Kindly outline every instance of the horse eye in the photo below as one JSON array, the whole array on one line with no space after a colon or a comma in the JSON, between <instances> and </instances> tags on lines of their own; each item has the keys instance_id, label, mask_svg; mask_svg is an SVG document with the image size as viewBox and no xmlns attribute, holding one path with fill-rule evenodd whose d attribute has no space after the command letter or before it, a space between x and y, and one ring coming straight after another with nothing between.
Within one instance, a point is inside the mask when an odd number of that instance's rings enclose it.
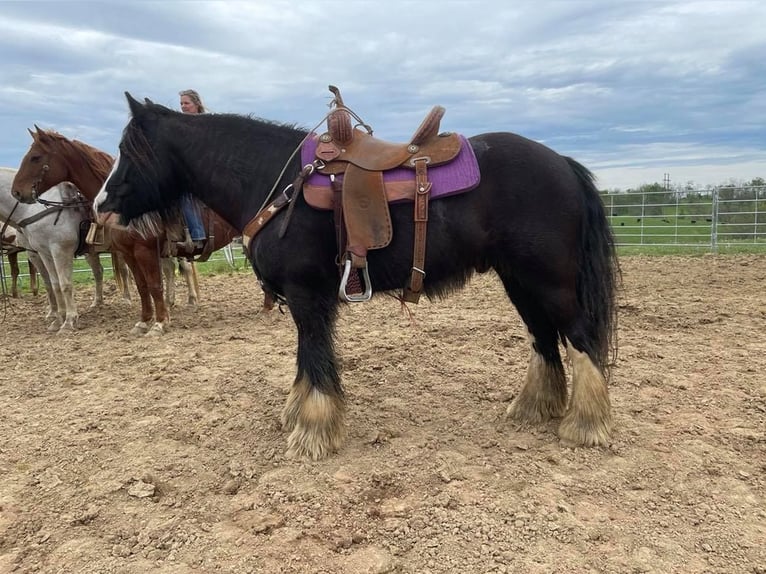
<instances>
[{"instance_id":1,"label":"horse eye","mask_svg":"<svg viewBox=\"0 0 766 574\"><path fill-rule=\"evenodd\" d=\"M31 158L31 162L35 163L40 161L41 160L41 156L32 156Z\"/></svg>"}]
</instances>

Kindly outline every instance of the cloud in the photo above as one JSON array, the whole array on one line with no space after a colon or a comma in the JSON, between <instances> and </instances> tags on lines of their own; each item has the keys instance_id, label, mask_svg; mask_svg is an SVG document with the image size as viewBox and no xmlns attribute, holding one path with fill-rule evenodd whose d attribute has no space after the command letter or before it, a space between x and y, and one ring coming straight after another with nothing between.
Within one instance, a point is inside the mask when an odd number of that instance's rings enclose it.
<instances>
[{"instance_id":1,"label":"cloud","mask_svg":"<svg viewBox=\"0 0 766 574\"><path fill-rule=\"evenodd\" d=\"M766 177L766 150L761 131L766 119L766 94L763 89L765 42L762 29L766 6L760 1L717 2L495 1L363 1L309 0L299 3L267 0L256 2L4 2L0 22L0 121L0 165L17 165L30 141L25 129L37 123L113 153L128 115L124 91L176 108L179 89L197 88L212 111L243 113L313 128L327 110L327 84L339 85L347 103L383 138L400 141L409 137L432 105L448 108L441 127L470 135L490 131L513 131L542 142L589 165L605 186L637 186L656 172L698 171L700 184L717 183L736 177Z\"/></svg>"}]
</instances>

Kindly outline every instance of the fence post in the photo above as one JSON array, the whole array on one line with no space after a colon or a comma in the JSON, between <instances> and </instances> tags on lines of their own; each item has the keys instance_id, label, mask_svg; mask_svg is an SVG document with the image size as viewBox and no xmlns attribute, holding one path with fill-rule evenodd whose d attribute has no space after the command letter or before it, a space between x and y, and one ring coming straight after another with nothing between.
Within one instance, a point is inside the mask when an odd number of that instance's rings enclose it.
<instances>
[{"instance_id":1,"label":"fence post","mask_svg":"<svg viewBox=\"0 0 766 574\"><path fill-rule=\"evenodd\" d=\"M645 212L646 210L646 193L642 193L641 217L640 222L640 244L643 245L644 243L644 223L646 216Z\"/></svg>"},{"instance_id":2,"label":"fence post","mask_svg":"<svg viewBox=\"0 0 766 574\"><path fill-rule=\"evenodd\" d=\"M714 187L712 193L712 212L711 235L711 248L712 252L717 254L718 250L718 236L717 231L719 215L719 187Z\"/></svg>"},{"instance_id":3,"label":"fence post","mask_svg":"<svg viewBox=\"0 0 766 574\"><path fill-rule=\"evenodd\" d=\"M759 229L759 212L760 192L760 188L755 186L754 191L755 200L754 219L754 226L753 243L756 244L758 243Z\"/></svg>"}]
</instances>

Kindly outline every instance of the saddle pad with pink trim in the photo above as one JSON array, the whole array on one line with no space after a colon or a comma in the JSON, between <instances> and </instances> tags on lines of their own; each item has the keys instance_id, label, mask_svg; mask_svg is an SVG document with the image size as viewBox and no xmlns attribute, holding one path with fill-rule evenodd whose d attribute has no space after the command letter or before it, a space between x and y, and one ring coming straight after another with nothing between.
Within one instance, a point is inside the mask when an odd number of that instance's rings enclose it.
<instances>
[{"instance_id":1,"label":"saddle pad with pink trim","mask_svg":"<svg viewBox=\"0 0 766 574\"><path fill-rule=\"evenodd\" d=\"M476 187L480 181L480 174L477 161L472 147L465 137L460 134L461 148L455 159L449 163L428 168L428 179L432 184L430 199L432 200L468 191ZM383 172L383 178L388 202L413 201L415 189L415 169L399 167ZM332 190L329 176L315 172L304 181L303 193L308 204L318 209L332 209ZM318 140L316 134L306 140L301 150L301 166L315 161L315 153ZM342 174L337 177L342 183Z\"/></svg>"}]
</instances>

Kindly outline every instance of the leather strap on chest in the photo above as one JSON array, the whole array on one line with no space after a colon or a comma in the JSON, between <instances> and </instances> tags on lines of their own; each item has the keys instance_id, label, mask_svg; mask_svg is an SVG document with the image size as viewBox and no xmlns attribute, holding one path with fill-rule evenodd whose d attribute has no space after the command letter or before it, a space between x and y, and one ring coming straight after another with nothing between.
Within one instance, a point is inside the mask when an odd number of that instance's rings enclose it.
<instances>
[{"instance_id":1,"label":"leather strap on chest","mask_svg":"<svg viewBox=\"0 0 766 574\"><path fill-rule=\"evenodd\" d=\"M248 254L250 253L250 244L252 240L274 216L282 210L286 206L290 205L287 219L280 230L280 239L286 233L287 225L289 221L289 215L292 211L296 194L302 191L304 179L314 172L315 166L312 164L306 164L292 183L286 187L278 197L260 210L244 227L242 231L242 237L243 245Z\"/></svg>"}]
</instances>

